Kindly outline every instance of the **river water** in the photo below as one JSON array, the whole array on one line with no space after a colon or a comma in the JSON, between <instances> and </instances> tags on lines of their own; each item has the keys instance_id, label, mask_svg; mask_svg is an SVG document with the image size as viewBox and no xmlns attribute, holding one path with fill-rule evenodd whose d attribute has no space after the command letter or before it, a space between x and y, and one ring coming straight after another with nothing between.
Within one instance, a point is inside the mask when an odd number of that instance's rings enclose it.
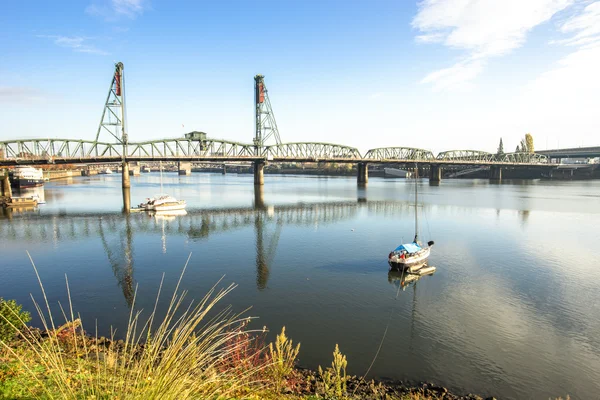
<instances>
[{"instance_id":1,"label":"river water","mask_svg":"<svg viewBox=\"0 0 600 400\"><path fill-rule=\"evenodd\" d=\"M570 394L572 398L599 398L600 376L600 181L562 182L516 181L491 184L486 180L446 180L436 187L424 180L419 183L419 211L421 240L436 240L429 263L437 267L435 274L408 285L400 284L401 276L388 273L387 254L402 241L411 241L414 233L414 181L371 178L367 189L357 187L355 178L346 178L266 175L263 193L255 193L251 175L194 174L187 177L165 172L163 191L188 201L188 215L158 219L143 213L123 215L119 175L105 175L48 183L42 191L47 203L32 212L4 212L0 217L0 296L15 299L33 312L30 292L40 301L42 295L26 252L32 254L50 301L59 316L58 300L66 305L65 273L69 281L73 303L88 330L108 334L112 326L122 333L137 285L136 308L152 309L161 274L165 273L165 293L172 291L189 253L193 253L182 285L191 298L199 299L223 276L222 286L234 282L239 286L222 302L238 312L252 306L247 315L259 316L253 327L267 326L273 335L285 325L287 334L302 345L299 360L302 366L329 365L336 342L348 358L350 374L364 374L384 340L369 376L431 381L458 391L515 399L540 398ZM133 205L160 191L160 174L150 173L132 179L131 197Z\"/></svg>"}]
</instances>

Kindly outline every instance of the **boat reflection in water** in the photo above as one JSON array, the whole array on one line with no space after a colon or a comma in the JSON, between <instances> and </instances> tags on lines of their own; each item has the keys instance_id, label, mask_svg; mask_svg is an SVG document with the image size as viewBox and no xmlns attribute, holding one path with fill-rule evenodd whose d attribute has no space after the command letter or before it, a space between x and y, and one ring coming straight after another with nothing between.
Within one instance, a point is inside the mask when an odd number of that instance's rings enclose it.
<instances>
[{"instance_id":1,"label":"boat reflection in water","mask_svg":"<svg viewBox=\"0 0 600 400\"><path fill-rule=\"evenodd\" d=\"M179 216L183 216L187 215L187 211L184 209L179 209L179 210L157 211L153 213L154 218L158 220L168 220L166 221L174 220Z\"/></svg>"},{"instance_id":2,"label":"boat reflection in water","mask_svg":"<svg viewBox=\"0 0 600 400\"><path fill-rule=\"evenodd\" d=\"M420 273L411 273L406 270L402 270L390 269L388 273L388 282L395 285L396 287L400 288L404 291L411 283L415 284L420 279L425 276L433 275L436 269L437 268L433 266L426 265L419 271L423 271Z\"/></svg>"}]
</instances>

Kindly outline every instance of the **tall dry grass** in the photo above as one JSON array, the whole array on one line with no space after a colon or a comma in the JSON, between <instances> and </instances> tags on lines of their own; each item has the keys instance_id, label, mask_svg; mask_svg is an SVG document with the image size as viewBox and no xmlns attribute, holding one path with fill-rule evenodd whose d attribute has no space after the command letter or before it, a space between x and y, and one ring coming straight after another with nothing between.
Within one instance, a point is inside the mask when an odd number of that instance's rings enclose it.
<instances>
[{"instance_id":1,"label":"tall dry grass","mask_svg":"<svg viewBox=\"0 0 600 400\"><path fill-rule=\"evenodd\" d=\"M87 336L80 318L73 309L68 281L65 276L69 302L67 310L60 306L65 323L58 327L35 264L29 255L43 295L41 305L31 296L48 338L41 338L22 321L14 326L19 332L23 345L20 351L2 341L2 346L17 361L33 382L31 393L33 397L71 399L167 399L251 397L265 389L265 382L259 379L267 364L258 362L230 362L251 346L252 337L244 328L249 319L232 312L229 306L220 311L215 310L216 304L235 288L234 284L218 289L219 282L198 302L185 302L187 292L179 289L190 258L186 262L164 315L158 316L157 312L163 284L161 280L153 310L147 319L140 321L140 311L134 311L137 288L124 339L116 342L114 336L104 344L98 339L97 328L95 337Z\"/></svg>"}]
</instances>

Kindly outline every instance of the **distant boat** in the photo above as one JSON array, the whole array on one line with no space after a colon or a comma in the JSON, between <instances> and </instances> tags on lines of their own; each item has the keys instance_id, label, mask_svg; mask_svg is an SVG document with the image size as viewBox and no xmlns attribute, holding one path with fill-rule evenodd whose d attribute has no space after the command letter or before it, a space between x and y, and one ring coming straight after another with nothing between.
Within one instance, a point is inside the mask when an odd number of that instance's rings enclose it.
<instances>
[{"instance_id":1,"label":"distant boat","mask_svg":"<svg viewBox=\"0 0 600 400\"><path fill-rule=\"evenodd\" d=\"M111 169L110 168L106 168L106 169L100 171L99 174L111 174L113 173Z\"/></svg>"},{"instance_id":2,"label":"distant boat","mask_svg":"<svg viewBox=\"0 0 600 400\"><path fill-rule=\"evenodd\" d=\"M408 171L395 168L384 168L385 176L395 177L404 178L410 178L412 173Z\"/></svg>"},{"instance_id":3,"label":"distant boat","mask_svg":"<svg viewBox=\"0 0 600 400\"><path fill-rule=\"evenodd\" d=\"M141 170L142 173L147 173L151 172L151 171L150 167L149 167L145 165L143 166L142 166L140 170Z\"/></svg>"},{"instance_id":4,"label":"distant boat","mask_svg":"<svg viewBox=\"0 0 600 400\"><path fill-rule=\"evenodd\" d=\"M391 268L401 270L407 269L410 272L415 272L426 265L431 249L435 242L431 241L427 242L427 247L423 246L418 237L418 183L417 176L415 176L415 234L413 242L401 244L389 253L388 258L388 262Z\"/></svg>"},{"instance_id":5,"label":"distant boat","mask_svg":"<svg viewBox=\"0 0 600 400\"><path fill-rule=\"evenodd\" d=\"M18 166L9 172L9 179L12 187L20 189L21 188L35 187L39 186L43 186L44 182L43 173L41 169L31 167L23 166Z\"/></svg>"}]
</instances>

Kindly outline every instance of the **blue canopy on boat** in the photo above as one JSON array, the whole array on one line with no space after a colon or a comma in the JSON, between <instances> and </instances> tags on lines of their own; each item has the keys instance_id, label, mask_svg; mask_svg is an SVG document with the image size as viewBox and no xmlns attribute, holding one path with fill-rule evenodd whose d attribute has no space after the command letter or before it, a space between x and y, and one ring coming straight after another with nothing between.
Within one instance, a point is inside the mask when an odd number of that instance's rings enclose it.
<instances>
[{"instance_id":1,"label":"blue canopy on boat","mask_svg":"<svg viewBox=\"0 0 600 400\"><path fill-rule=\"evenodd\" d=\"M418 244L414 243L407 243L401 245L397 247L394 251L399 252L403 250L405 250L409 253L415 253L423 249Z\"/></svg>"}]
</instances>

